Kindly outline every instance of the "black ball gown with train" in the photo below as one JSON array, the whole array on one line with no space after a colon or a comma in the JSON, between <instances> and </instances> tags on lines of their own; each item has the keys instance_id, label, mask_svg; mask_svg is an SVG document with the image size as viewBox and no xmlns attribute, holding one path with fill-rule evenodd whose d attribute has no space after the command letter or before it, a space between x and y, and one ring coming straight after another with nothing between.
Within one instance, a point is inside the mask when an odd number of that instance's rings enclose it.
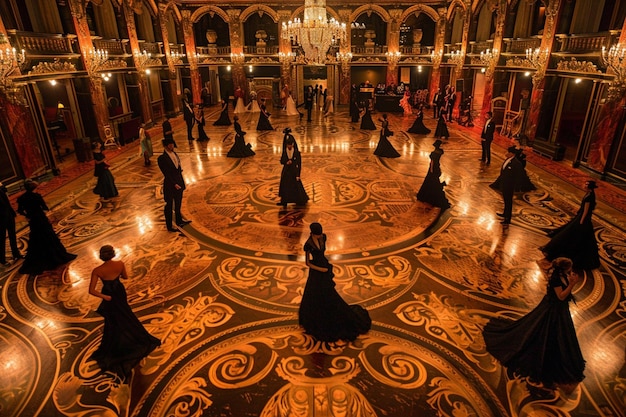
<instances>
[{"instance_id":1,"label":"black ball gown with train","mask_svg":"<svg viewBox=\"0 0 626 417\"><path fill-rule=\"evenodd\" d=\"M266 106L262 104L257 125L257 130L260 131L270 130L274 130L269 120L270 115L266 110Z\"/></svg>"},{"instance_id":2,"label":"black ball gown with train","mask_svg":"<svg viewBox=\"0 0 626 417\"><path fill-rule=\"evenodd\" d=\"M30 230L27 252L23 263L19 270L20 273L37 275L45 271L55 269L59 266L67 263L78 256L74 254L68 253L55 232L45 213L48 209L41 195L32 191L27 191L17 199L18 208L18 212L28 218Z\"/></svg>"},{"instance_id":3,"label":"black ball gown with train","mask_svg":"<svg viewBox=\"0 0 626 417\"><path fill-rule=\"evenodd\" d=\"M574 268L588 270L595 269L600 266L599 251L591 219L593 211L596 205L596 201L595 192L591 189L583 198L579 209L576 216L563 226L551 232L552 239L544 246L540 248L548 260L551 261L558 257L567 257L573 261ZM589 209L583 218L585 204L589 204Z\"/></svg>"},{"instance_id":4,"label":"black ball gown with train","mask_svg":"<svg viewBox=\"0 0 626 417\"><path fill-rule=\"evenodd\" d=\"M450 137L449 133L445 119L442 113L439 117L435 133L434 137L438 138L445 137L446 139Z\"/></svg>"},{"instance_id":5,"label":"black ball gown with train","mask_svg":"<svg viewBox=\"0 0 626 417\"><path fill-rule=\"evenodd\" d=\"M521 151L516 154L516 157L520 162L524 168L521 172L521 174L518 178L514 186L514 192L527 192L532 191L537 189L535 185L531 181L525 169L526 163L526 155ZM489 187L501 193L502 191L502 184L501 186L502 179L501 174L494 182L489 185Z\"/></svg>"},{"instance_id":6,"label":"black ball gown with train","mask_svg":"<svg viewBox=\"0 0 626 417\"><path fill-rule=\"evenodd\" d=\"M376 130L377 128L372 119L370 110L366 109L361 119L361 123L360 128L362 130Z\"/></svg>"},{"instance_id":7,"label":"black ball gown with train","mask_svg":"<svg viewBox=\"0 0 626 417\"><path fill-rule=\"evenodd\" d=\"M238 121L235 121L234 125L235 127L235 135L234 142L231 148L227 154L227 157L239 158L243 158L256 155L256 153L251 149L251 145L245 143L244 137L246 132L242 131L241 127Z\"/></svg>"},{"instance_id":8,"label":"black ball gown with train","mask_svg":"<svg viewBox=\"0 0 626 417\"><path fill-rule=\"evenodd\" d=\"M450 204L446 197L444 190L444 184L439 179L441 174L440 159L444 152L442 149L438 148L431 152L429 157L431 161L428 172L424 179L423 183L417 194L417 200L430 204L433 206L440 207L443 211L449 208Z\"/></svg>"},{"instance_id":9,"label":"black ball gown with train","mask_svg":"<svg viewBox=\"0 0 626 417\"><path fill-rule=\"evenodd\" d=\"M97 183L93 191L97 195L104 199L109 199L118 196L119 194L115 184L113 176L109 169L109 166L104 162L105 157L102 152L93 152L95 164L94 176L97 177Z\"/></svg>"},{"instance_id":10,"label":"black ball gown with train","mask_svg":"<svg viewBox=\"0 0 626 417\"><path fill-rule=\"evenodd\" d=\"M304 205L308 202L309 197L300 179L301 171L301 154L295 145L291 152L284 146L280 161L283 166L279 186L279 190L278 194L280 198L280 204L284 206L289 203L294 203L298 205Z\"/></svg>"},{"instance_id":11,"label":"black ball gown with train","mask_svg":"<svg viewBox=\"0 0 626 417\"><path fill-rule=\"evenodd\" d=\"M421 134L429 134L431 133L431 129L427 128L423 123L423 113L422 111L418 111L417 116L413 124L413 125L406 131L410 133Z\"/></svg>"},{"instance_id":12,"label":"black ball gown with train","mask_svg":"<svg viewBox=\"0 0 626 417\"><path fill-rule=\"evenodd\" d=\"M379 142L373 154L380 157L391 158L395 158L400 157L400 155L388 139L388 136L392 135L388 128L389 121L384 120L382 126L379 138Z\"/></svg>"},{"instance_id":13,"label":"black ball gown with train","mask_svg":"<svg viewBox=\"0 0 626 417\"><path fill-rule=\"evenodd\" d=\"M212 124L215 126L226 126L231 125L231 121L229 117L228 108L228 102L226 102L222 105L222 109L219 118Z\"/></svg>"},{"instance_id":14,"label":"black ball gown with train","mask_svg":"<svg viewBox=\"0 0 626 417\"><path fill-rule=\"evenodd\" d=\"M368 311L359 305L348 305L336 291L332 266L325 256L326 242L326 237L324 233L320 241L321 247L318 247L311 236L304 245L304 250L310 258L310 263L323 268L329 268L329 272L321 272L309 267L309 273L299 310L299 324L304 328L306 333L323 342L334 342L339 340L348 341L353 341L360 335L368 332L372 326Z\"/></svg>"},{"instance_id":15,"label":"black ball gown with train","mask_svg":"<svg viewBox=\"0 0 626 417\"><path fill-rule=\"evenodd\" d=\"M582 355L569 309L569 303L571 296L564 300L559 300L553 288L558 287L566 288L569 283L567 277L558 273L553 273L548 285L547 293L539 304L530 312L516 321L502 318L491 319L484 328L483 333L487 351L512 372L550 387L554 384L570 384L582 381L585 362Z\"/></svg>"},{"instance_id":16,"label":"black ball gown with train","mask_svg":"<svg viewBox=\"0 0 626 417\"><path fill-rule=\"evenodd\" d=\"M103 300L96 311L104 317L104 329L101 343L97 350L91 355L90 359L95 360L102 371L108 371L116 374L126 381L131 376L133 368L145 357L161 344L160 340L148 333L139 320L135 315L128 304L126 291L119 277L112 280L102 280L103 286L101 292L112 297L110 301Z\"/></svg>"}]
</instances>

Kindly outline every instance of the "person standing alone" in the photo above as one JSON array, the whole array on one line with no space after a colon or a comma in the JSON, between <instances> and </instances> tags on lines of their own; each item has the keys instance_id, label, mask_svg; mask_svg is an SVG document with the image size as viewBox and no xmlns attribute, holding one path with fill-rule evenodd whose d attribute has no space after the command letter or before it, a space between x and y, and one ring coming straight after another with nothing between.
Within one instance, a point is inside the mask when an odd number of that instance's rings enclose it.
<instances>
[{"instance_id":1,"label":"person standing alone","mask_svg":"<svg viewBox=\"0 0 626 417\"><path fill-rule=\"evenodd\" d=\"M181 211L183 192L186 188L182 174L182 168L180 158L174 150L174 141L170 139L163 139L164 152L157 159L158 165L164 177L163 188L163 195L165 202L164 213L167 230L173 232L177 231L172 224L172 211L174 211L175 220L177 225L181 227L191 222L183 219Z\"/></svg>"},{"instance_id":2,"label":"person standing alone","mask_svg":"<svg viewBox=\"0 0 626 417\"><path fill-rule=\"evenodd\" d=\"M515 191L515 186L519 181L523 168L519 160L515 158L516 152L516 146L512 146L507 149L506 158L501 168L501 188L504 204L504 208L502 213L495 213L504 219L500 223L504 225L509 225L511 221L512 213L513 196Z\"/></svg>"},{"instance_id":3,"label":"person standing alone","mask_svg":"<svg viewBox=\"0 0 626 417\"><path fill-rule=\"evenodd\" d=\"M486 115L487 119L484 127L481 134L481 143L482 151L481 162L485 163L486 165L490 165L491 155L491 144L493 140L495 129L495 123L492 116L493 116L492 112L487 112Z\"/></svg>"},{"instance_id":4,"label":"person standing alone","mask_svg":"<svg viewBox=\"0 0 626 417\"><path fill-rule=\"evenodd\" d=\"M12 255L14 261L23 258L17 245L16 234L16 226L15 221L16 213L11 204L7 194L7 189L0 181L0 232L3 237L2 247L0 249L0 264L5 265L6 263L6 253L5 240L7 233L9 239Z\"/></svg>"}]
</instances>

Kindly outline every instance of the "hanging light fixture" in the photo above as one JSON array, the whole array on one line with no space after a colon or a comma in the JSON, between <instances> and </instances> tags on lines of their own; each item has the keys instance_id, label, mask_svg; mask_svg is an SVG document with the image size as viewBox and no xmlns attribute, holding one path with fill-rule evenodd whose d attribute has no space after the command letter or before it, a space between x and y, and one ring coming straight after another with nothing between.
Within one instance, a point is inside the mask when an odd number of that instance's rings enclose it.
<instances>
[{"instance_id":1,"label":"hanging light fixture","mask_svg":"<svg viewBox=\"0 0 626 417\"><path fill-rule=\"evenodd\" d=\"M333 18L328 20L325 0L305 0L304 9L304 18L302 21L298 18L287 23L283 22L282 27L282 38L289 39L297 43L302 47L307 63L312 64L321 65L325 64L327 51L333 45L338 45L346 40L347 36L346 24L338 22Z\"/></svg>"}]
</instances>

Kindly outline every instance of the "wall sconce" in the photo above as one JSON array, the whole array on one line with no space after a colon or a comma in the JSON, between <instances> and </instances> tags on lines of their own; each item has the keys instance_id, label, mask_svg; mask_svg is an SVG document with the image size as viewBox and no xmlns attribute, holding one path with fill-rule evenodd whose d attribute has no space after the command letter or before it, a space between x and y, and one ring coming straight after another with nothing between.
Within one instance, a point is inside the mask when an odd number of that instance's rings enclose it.
<instances>
[{"instance_id":1,"label":"wall sconce","mask_svg":"<svg viewBox=\"0 0 626 417\"><path fill-rule=\"evenodd\" d=\"M135 64L137 68L140 72L144 72L146 74L150 74L150 70L148 67L149 64L151 59L151 53L149 53L145 50L142 50L144 51L140 53L137 51L133 54L135 58Z\"/></svg>"},{"instance_id":2,"label":"wall sconce","mask_svg":"<svg viewBox=\"0 0 626 417\"><path fill-rule=\"evenodd\" d=\"M252 73L253 71L253 66L251 65L249 65L249 72Z\"/></svg>"},{"instance_id":3,"label":"wall sconce","mask_svg":"<svg viewBox=\"0 0 626 417\"><path fill-rule=\"evenodd\" d=\"M418 72L420 72L421 74L422 70L422 66L420 65L419 64L417 68Z\"/></svg>"},{"instance_id":4,"label":"wall sconce","mask_svg":"<svg viewBox=\"0 0 626 417\"><path fill-rule=\"evenodd\" d=\"M227 65L226 70L230 72L231 70L231 65Z\"/></svg>"},{"instance_id":5,"label":"wall sconce","mask_svg":"<svg viewBox=\"0 0 626 417\"><path fill-rule=\"evenodd\" d=\"M51 79L53 80L49 80L49 82L52 86L56 86L57 82L55 79Z\"/></svg>"},{"instance_id":6,"label":"wall sconce","mask_svg":"<svg viewBox=\"0 0 626 417\"><path fill-rule=\"evenodd\" d=\"M104 81L109 81L109 80L112 76L113 75L109 72L110 73L102 73L101 76Z\"/></svg>"}]
</instances>

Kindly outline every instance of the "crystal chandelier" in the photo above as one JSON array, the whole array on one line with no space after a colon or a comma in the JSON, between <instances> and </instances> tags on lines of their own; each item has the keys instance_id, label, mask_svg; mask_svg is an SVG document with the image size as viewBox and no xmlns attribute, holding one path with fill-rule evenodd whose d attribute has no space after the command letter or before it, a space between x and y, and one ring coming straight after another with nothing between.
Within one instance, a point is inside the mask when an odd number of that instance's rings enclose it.
<instances>
[{"instance_id":1,"label":"crystal chandelier","mask_svg":"<svg viewBox=\"0 0 626 417\"><path fill-rule=\"evenodd\" d=\"M334 44L338 45L346 40L346 27L345 23L340 23L333 18L328 21L325 0L305 0L304 11L304 18L302 21L298 18L287 23L283 22L282 27L282 38L292 40L299 44L303 49L307 62L311 64L322 65L326 63L326 54L329 48Z\"/></svg>"},{"instance_id":2,"label":"crystal chandelier","mask_svg":"<svg viewBox=\"0 0 626 417\"><path fill-rule=\"evenodd\" d=\"M91 49L86 55L86 59L88 62L87 68L89 76L95 79L100 76L99 72L106 68L106 66L108 59L108 51L103 49Z\"/></svg>"},{"instance_id":3,"label":"crystal chandelier","mask_svg":"<svg viewBox=\"0 0 626 417\"><path fill-rule=\"evenodd\" d=\"M607 69L611 69L615 76L614 80L611 84L611 87L609 91L611 98L620 98L626 88L626 47L619 44L613 45L608 51L604 46L602 49L602 60Z\"/></svg>"}]
</instances>

